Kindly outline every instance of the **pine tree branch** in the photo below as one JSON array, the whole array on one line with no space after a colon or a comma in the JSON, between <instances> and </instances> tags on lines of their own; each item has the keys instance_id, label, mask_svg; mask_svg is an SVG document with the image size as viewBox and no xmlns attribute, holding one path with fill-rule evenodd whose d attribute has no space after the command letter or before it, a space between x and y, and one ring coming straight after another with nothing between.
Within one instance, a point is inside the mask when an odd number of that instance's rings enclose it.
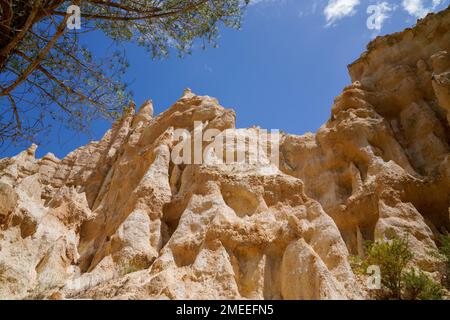
<instances>
[{"instance_id":1,"label":"pine tree branch","mask_svg":"<svg viewBox=\"0 0 450 320\"><path fill-rule=\"evenodd\" d=\"M8 94L23 82L39 65L53 46L64 32L66 27L66 23L68 19L68 15L67 14L59 25L56 32L47 44L42 50L33 62L29 64L27 68L23 72L11 85L4 89L0 92L0 96L4 96Z\"/></svg>"},{"instance_id":2,"label":"pine tree branch","mask_svg":"<svg viewBox=\"0 0 450 320\"><path fill-rule=\"evenodd\" d=\"M184 8L180 8L158 13L153 13L144 15L134 16L105 15L97 14L86 14L82 15L83 18L93 20L121 21L129 21L148 20L167 17L189 12L204 4L210 0L201 0ZM55 15L64 16L67 14L65 12L55 11L50 12Z\"/></svg>"},{"instance_id":3,"label":"pine tree branch","mask_svg":"<svg viewBox=\"0 0 450 320\"><path fill-rule=\"evenodd\" d=\"M1 70L10 54L12 50L14 50L23 39L28 31L31 27L35 21L35 19L39 12L42 0L36 0L30 13L23 27L11 41L4 47L0 49L0 70Z\"/></svg>"}]
</instances>

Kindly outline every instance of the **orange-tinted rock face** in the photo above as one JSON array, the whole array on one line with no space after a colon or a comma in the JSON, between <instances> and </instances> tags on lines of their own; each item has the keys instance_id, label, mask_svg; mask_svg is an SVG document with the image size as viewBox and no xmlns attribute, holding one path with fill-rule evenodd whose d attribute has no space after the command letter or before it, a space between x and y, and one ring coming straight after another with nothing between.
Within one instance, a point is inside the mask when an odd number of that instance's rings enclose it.
<instances>
[{"instance_id":1,"label":"orange-tinted rock face","mask_svg":"<svg viewBox=\"0 0 450 320\"><path fill-rule=\"evenodd\" d=\"M172 155L180 144L177 134L181 128L188 133L196 132L195 122L202 122L204 131L211 129L231 135L237 144L261 133L261 129L235 129L235 112L222 108L214 98L197 96L188 90L178 102L155 118L151 102L146 102L137 113L132 112L116 122L101 140L77 149L61 160L50 154L36 160L34 146L14 157L0 160L0 298L103 298L134 299L159 298L182 299L342 299L366 298L367 291L356 278L349 265L349 255L362 254L364 240L386 239L407 233L415 255L414 264L439 277L439 262L428 253L434 249L437 232L450 231L450 9L428 17L413 29L374 40L360 59L348 67L353 81L334 102L331 119L314 134L280 136L279 162L175 164ZM260 149L246 152L247 159ZM201 144L201 151L207 153L205 144Z\"/></svg>"},{"instance_id":2,"label":"orange-tinted rock face","mask_svg":"<svg viewBox=\"0 0 450 320\"><path fill-rule=\"evenodd\" d=\"M435 267L429 260L426 253L434 244L434 234L439 230L449 230L450 183L449 170L450 161L449 152L450 133L448 117L450 113L448 108L450 89L450 14L448 10L418 22L417 27L396 34L378 38L369 44L367 53L349 67L353 83L336 99L332 109L332 118L313 135L299 136L286 136L282 145L285 162L281 167L282 171L302 179L305 185L306 194L321 203L324 209L335 221L350 252L357 253L361 246L360 240L372 240L385 237L388 229L393 229L395 234L409 233L416 248L418 262L431 272Z\"/></svg>"}]
</instances>

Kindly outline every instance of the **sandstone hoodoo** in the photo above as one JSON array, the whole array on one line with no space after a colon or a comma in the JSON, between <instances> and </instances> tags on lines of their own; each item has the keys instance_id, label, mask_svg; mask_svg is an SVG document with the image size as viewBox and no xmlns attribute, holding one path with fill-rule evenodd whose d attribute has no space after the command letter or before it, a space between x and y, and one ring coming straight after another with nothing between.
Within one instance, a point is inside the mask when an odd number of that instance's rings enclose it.
<instances>
[{"instance_id":1,"label":"sandstone hoodoo","mask_svg":"<svg viewBox=\"0 0 450 320\"><path fill-rule=\"evenodd\" d=\"M366 276L357 273L351 265L352 258L365 256L365 241L388 241L396 237L405 237L414 255L409 263L436 281L446 278L445 263L435 255L441 234L450 232L450 9L421 19L413 29L375 39L361 58L349 66L352 83L335 99L330 118L315 134L296 135L280 134L279 139L244 149L243 162L222 163L218 161L173 163L173 152L183 141L180 131L193 134L198 128L194 123L202 123L201 134L209 130L216 132L200 142L201 154L215 156L208 148L222 135L232 136L218 147L228 153L231 144L249 145L248 137L261 136L262 128L235 129L235 112L222 107L215 98L196 95L189 90L170 108L155 117L151 101L117 120L100 141L94 141L60 159L50 153L37 160L35 144L15 157L0 159L0 298L25 299L161 299L365 299L374 297L366 285ZM271 161L271 151L279 150L278 161ZM246 161L256 154L259 162Z\"/></svg>"}]
</instances>

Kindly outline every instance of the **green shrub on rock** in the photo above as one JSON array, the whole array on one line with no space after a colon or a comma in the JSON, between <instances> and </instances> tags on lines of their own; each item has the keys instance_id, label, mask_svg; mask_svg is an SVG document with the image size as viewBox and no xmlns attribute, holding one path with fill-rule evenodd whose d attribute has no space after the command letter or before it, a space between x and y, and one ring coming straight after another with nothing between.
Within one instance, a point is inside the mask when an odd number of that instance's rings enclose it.
<instances>
[{"instance_id":1,"label":"green shrub on rock","mask_svg":"<svg viewBox=\"0 0 450 320\"><path fill-rule=\"evenodd\" d=\"M404 295L406 299L415 300L443 300L443 287L438 283L434 281L422 271L419 270L417 273L415 269L413 269L403 275Z\"/></svg>"},{"instance_id":2,"label":"green shrub on rock","mask_svg":"<svg viewBox=\"0 0 450 320\"><path fill-rule=\"evenodd\" d=\"M364 262L365 266L375 265L380 267L381 275L381 283L389 292L392 298L399 299L401 298L402 279L402 274L406 266L413 259L413 253L410 251L407 238L401 239L395 238L389 241L379 241L368 243L366 246L366 256Z\"/></svg>"}]
</instances>

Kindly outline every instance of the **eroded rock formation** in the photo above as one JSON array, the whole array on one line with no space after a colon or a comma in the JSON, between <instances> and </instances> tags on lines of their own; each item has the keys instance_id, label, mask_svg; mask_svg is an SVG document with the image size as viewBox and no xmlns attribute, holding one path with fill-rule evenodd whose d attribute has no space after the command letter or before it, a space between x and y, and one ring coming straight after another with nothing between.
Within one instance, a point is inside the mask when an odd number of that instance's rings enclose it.
<instances>
[{"instance_id":1,"label":"eroded rock formation","mask_svg":"<svg viewBox=\"0 0 450 320\"><path fill-rule=\"evenodd\" d=\"M0 298L93 298L136 299L159 298L182 299L364 299L367 293L357 280L349 265L349 255L362 254L364 240L384 239L407 233L415 254L415 264L432 273L439 273L439 262L428 253L436 247L436 234L450 230L450 9L419 21L415 28L374 40L359 60L349 66L352 82L334 102L331 119L315 133L298 136L283 134L279 145L280 159L278 166L270 162L246 164L174 164L170 155L178 142L173 134L178 128L193 132L195 120L206 124L205 129L225 130L238 140L261 129L235 129L235 113L218 105L218 100L205 96L197 96L188 90L177 103L155 118L151 102L146 102L136 114L133 110L116 122L100 141L92 142L59 160L52 153L36 160L34 145L16 156L0 160Z\"/></svg>"}]
</instances>

